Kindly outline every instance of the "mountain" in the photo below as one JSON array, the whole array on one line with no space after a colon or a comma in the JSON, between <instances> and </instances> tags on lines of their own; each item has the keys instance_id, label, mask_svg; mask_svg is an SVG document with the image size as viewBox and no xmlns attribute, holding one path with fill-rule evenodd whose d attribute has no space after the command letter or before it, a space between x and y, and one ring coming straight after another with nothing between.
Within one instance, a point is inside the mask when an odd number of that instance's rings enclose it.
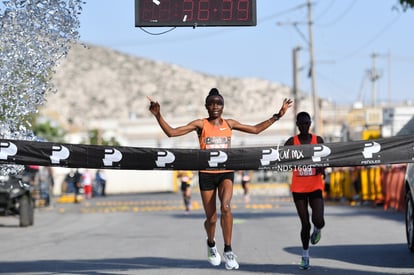
<instances>
[{"instance_id":1,"label":"mountain","mask_svg":"<svg viewBox=\"0 0 414 275\"><path fill-rule=\"evenodd\" d=\"M175 65L130 55L106 48L93 45L74 44L66 56L55 69L52 82L57 92L47 94L45 103L39 113L57 122L69 133L78 136L77 141L83 140L87 129L100 129L103 135L116 136L118 140L124 139L124 144L143 144L143 139L153 142L165 138L148 109L149 105L148 96L160 102L162 113L173 126L182 124L207 115L204 105L205 98L211 88L217 87L225 98L224 118L233 118L245 123L252 124L265 120L278 111L284 98L293 98L290 87L258 78L238 78L207 74L194 71ZM318 98L319 105L318 134L324 136L326 141L342 140L344 136L344 127L349 125L349 131L356 133L354 139L360 139L366 113L365 109L353 110L352 106L337 105L322 98ZM283 139L292 134L295 127L294 112L306 111L313 115L313 107L311 98L308 93L300 91L292 109L275 126L261 134L260 137L270 139L260 143L273 143L276 137ZM250 135L246 136L239 142L247 144L255 139ZM351 125L363 121L359 128ZM194 136L188 138L194 141ZM157 141L157 145L163 141Z\"/></svg>"},{"instance_id":2,"label":"mountain","mask_svg":"<svg viewBox=\"0 0 414 275\"><path fill-rule=\"evenodd\" d=\"M198 118L206 115L204 100L209 91L213 87L217 87L225 98L225 105L224 116L235 118L252 118L256 117L265 119L279 110L284 98L291 97L289 87L279 84L255 78L233 78L222 76L215 76L193 71L174 65L134 56L115 51L107 48L90 45L75 44L71 48L66 58L62 59L54 74L52 82L57 92L48 94L46 104L41 108L41 112L65 125L75 125L81 127L90 120L103 119L124 120L134 117L138 119L151 117L148 108L148 96L160 102L162 112L165 116L174 118L183 117ZM305 97L301 103L302 106L311 106L310 99Z\"/></svg>"}]
</instances>

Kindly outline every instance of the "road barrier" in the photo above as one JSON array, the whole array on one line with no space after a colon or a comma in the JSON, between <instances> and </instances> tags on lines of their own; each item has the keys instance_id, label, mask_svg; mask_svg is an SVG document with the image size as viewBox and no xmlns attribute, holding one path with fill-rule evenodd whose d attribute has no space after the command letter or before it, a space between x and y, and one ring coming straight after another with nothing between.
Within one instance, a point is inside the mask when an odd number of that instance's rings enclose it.
<instances>
[{"instance_id":1,"label":"road barrier","mask_svg":"<svg viewBox=\"0 0 414 275\"><path fill-rule=\"evenodd\" d=\"M395 164L393 165L388 165L361 167L350 167L334 168L329 176L330 184L329 198L336 200L347 200L354 204L359 203L363 204L367 203L375 205L383 205L386 210L390 208L400 211L405 211L405 196L404 179L406 164Z\"/></svg>"}]
</instances>

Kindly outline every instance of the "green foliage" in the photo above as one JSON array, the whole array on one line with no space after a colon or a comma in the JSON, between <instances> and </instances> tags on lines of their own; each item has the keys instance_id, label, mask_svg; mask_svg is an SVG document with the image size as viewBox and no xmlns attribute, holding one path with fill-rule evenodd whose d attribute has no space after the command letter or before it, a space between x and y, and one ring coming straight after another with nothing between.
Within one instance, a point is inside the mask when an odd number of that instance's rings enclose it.
<instances>
[{"instance_id":1,"label":"green foliage","mask_svg":"<svg viewBox=\"0 0 414 275\"><path fill-rule=\"evenodd\" d=\"M50 121L47 121L43 123L35 123L33 127L33 131L36 136L45 140L45 141L52 142L64 142L64 137L65 133L63 129L57 126L53 126Z\"/></svg>"},{"instance_id":2,"label":"green foliage","mask_svg":"<svg viewBox=\"0 0 414 275\"><path fill-rule=\"evenodd\" d=\"M116 139L115 137L112 137L108 140L104 139L101 135L101 133L99 129L94 129L89 131L89 144L94 145L104 145L119 146L120 144Z\"/></svg>"},{"instance_id":3,"label":"green foliage","mask_svg":"<svg viewBox=\"0 0 414 275\"><path fill-rule=\"evenodd\" d=\"M399 2L405 12L407 10L410 8L412 8L410 9L414 8L414 0L399 0Z\"/></svg>"}]
</instances>

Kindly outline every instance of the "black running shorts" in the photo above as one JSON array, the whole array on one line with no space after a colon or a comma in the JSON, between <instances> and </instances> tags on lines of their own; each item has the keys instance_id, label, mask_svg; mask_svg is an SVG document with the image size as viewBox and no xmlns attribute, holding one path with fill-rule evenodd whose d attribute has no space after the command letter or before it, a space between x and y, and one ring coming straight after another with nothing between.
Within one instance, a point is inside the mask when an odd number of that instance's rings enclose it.
<instances>
[{"instance_id":1,"label":"black running shorts","mask_svg":"<svg viewBox=\"0 0 414 275\"><path fill-rule=\"evenodd\" d=\"M322 190L316 190L312 192L300 193L296 192L292 192L292 194L295 202L296 201L300 200L315 199L323 199L323 195Z\"/></svg>"},{"instance_id":2,"label":"black running shorts","mask_svg":"<svg viewBox=\"0 0 414 275\"><path fill-rule=\"evenodd\" d=\"M232 181L233 184L234 180L234 172L216 173L209 173L199 172L199 186L200 190L204 191L211 190L218 188L219 184L225 180L226 178Z\"/></svg>"}]
</instances>

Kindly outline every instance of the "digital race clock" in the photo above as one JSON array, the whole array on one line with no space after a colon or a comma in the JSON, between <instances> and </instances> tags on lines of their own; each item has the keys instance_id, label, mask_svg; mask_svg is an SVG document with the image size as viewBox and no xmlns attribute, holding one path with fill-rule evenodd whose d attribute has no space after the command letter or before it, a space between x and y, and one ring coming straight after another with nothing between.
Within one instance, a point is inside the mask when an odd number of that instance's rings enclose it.
<instances>
[{"instance_id":1,"label":"digital race clock","mask_svg":"<svg viewBox=\"0 0 414 275\"><path fill-rule=\"evenodd\" d=\"M175 27L188 26L196 27L201 26L256 26L256 0L135 0L135 27L158 27L177 26Z\"/></svg>"}]
</instances>

